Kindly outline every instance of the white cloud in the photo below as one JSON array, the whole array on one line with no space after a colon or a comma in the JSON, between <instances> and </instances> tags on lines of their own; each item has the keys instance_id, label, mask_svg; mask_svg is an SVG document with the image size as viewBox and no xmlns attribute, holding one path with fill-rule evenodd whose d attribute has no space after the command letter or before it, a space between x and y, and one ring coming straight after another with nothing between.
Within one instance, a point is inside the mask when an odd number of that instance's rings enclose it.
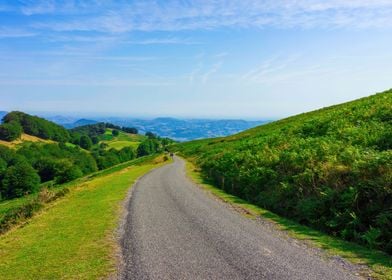
<instances>
[{"instance_id":1,"label":"white cloud","mask_svg":"<svg viewBox=\"0 0 392 280\"><path fill-rule=\"evenodd\" d=\"M30 37L38 35L34 32L17 28L0 27L0 39L3 38L13 38Z\"/></svg>"},{"instance_id":2,"label":"white cloud","mask_svg":"<svg viewBox=\"0 0 392 280\"><path fill-rule=\"evenodd\" d=\"M194 41L190 39L186 39L173 37L171 38L153 38L142 40L125 41L122 43L126 43L138 45L198 45L202 43L200 42Z\"/></svg>"},{"instance_id":3,"label":"white cloud","mask_svg":"<svg viewBox=\"0 0 392 280\"><path fill-rule=\"evenodd\" d=\"M206 84L210 77L217 72L221 67L223 63L224 62L218 62L214 64L213 64L208 71L204 73L201 79L203 84Z\"/></svg>"},{"instance_id":4,"label":"white cloud","mask_svg":"<svg viewBox=\"0 0 392 280\"><path fill-rule=\"evenodd\" d=\"M227 27L238 28L262 28L271 26L280 28L303 27L308 28L321 27L325 28L346 27L364 28L369 27L392 27L392 1L388 0L300 0L296 1L286 0L268 0L264 1L256 0L228 0L224 1L190 0L185 2L177 0L168 0L161 3L151 0L128 3L121 1L99 1L97 6L96 1L85 1L81 4L72 6L74 14L84 15L81 17L72 17L63 21L43 22L33 24L37 28L44 28L59 31L95 31L115 33L120 33L132 31L167 31L211 29ZM65 8L58 4L44 1L38 5L22 9L27 15L36 12L53 12L54 7L59 7L56 12L72 11L70 7ZM90 16L86 15L90 8Z\"/></svg>"},{"instance_id":5,"label":"white cloud","mask_svg":"<svg viewBox=\"0 0 392 280\"><path fill-rule=\"evenodd\" d=\"M41 0L39 1L23 1L23 6L22 4L21 11L23 14L28 16L38 14L46 14L55 12L56 5L56 1L52 0Z\"/></svg>"}]
</instances>

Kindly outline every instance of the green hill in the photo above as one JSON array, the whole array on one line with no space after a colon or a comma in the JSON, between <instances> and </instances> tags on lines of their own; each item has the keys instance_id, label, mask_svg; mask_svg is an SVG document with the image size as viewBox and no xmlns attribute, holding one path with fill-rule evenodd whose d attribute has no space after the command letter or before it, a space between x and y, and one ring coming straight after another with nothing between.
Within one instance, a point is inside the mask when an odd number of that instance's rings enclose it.
<instances>
[{"instance_id":1,"label":"green hill","mask_svg":"<svg viewBox=\"0 0 392 280\"><path fill-rule=\"evenodd\" d=\"M191 158L201 169L205 177L227 192L234 194L250 202L304 224L342 238L392 253L392 89L369 97L295 116L257 127L229 137L187 142L174 147L187 158Z\"/></svg>"},{"instance_id":2,"label":"green hill","mask_svg":"<svg viewBox=\"0 0 392 280\"><path fill-rule=\"evenodd\" d=\"M115 165L132 160L139 157L161 152L170 141L156 137L150 137L128 133L129 132L137 133L136 128L118 127L108 123L101 123L79 127L71 130L67 130L60 126L44 119L21 112L11 112L4 116L3 122L0 126L0 201L24 196L33 193L37 193L42 187L42 183L49 185L55 185L67 182L96 171L106 169ZM0 218L0 229L2 222Z\"/></svg>"}]
</instances>

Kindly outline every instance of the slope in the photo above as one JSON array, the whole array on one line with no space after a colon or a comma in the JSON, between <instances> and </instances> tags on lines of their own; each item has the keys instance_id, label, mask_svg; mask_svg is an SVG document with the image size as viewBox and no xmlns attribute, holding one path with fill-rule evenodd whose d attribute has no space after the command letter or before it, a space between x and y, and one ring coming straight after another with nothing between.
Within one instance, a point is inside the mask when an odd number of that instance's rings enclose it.
<instances>
[{"instance_id":1,"label":"slope","mask_svg":"<svg viewBox=\"0 0 392 280\"><path fill-rule=\"evenodd\" d=\"M174 147L187 157L192 158L201 169L205 177L227 192L238 196L250 202L304 224L338 237L392 253L392 107L392 90L369 97L303 114L260 126L230 137L188 142Z\"/></svg>"}]
</instances>

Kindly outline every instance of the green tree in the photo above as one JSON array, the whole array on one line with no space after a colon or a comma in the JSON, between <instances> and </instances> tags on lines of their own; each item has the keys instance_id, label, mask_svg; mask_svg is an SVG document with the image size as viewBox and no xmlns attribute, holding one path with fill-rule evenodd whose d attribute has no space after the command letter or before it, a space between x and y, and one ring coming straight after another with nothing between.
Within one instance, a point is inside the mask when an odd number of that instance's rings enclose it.
<instances>
[{"instance_id":1,"label":"green tree","mask_svg":"<svg viewBox=\"0 0 392 280\"><path fill-rule=\"evenodd\" d=\"M83 176L83 174L79 167L75 165L71 162L68 160L62 160L58 166L55 179L57 183L61 184L62 183L68 182Z\"/></svg>"},{"instance_id":2,"label":"green tree","mask_svg":"<svg viewBox=\"0 0 392 280\"><path fill-rule=\"evenodd\" d=\"M1 192L4 197L9 198L19 197L27 194L36 192L39 190L40 182L40 178L35 170L28 163L23 161L20 161L14 165L8 168L5 173L4 177L2 181L2 187Z\"/></svg>"},{"instance_id":3,"label":"green tree","mask_svg":"<svg viewBox=\"0 0 392 280\"><path fill-rule=\"evenodd\" d=\"M7 123L0 125L0 139L3 140L8 141L12 141L17 139L20 138L20 137L22 133L22 128L17 122L13 121L14 122Z\"/></svg>"},{"instance_id":4,"label":"green tree","mask_svg":"<svg viewBox=\"0 0 392 280\"><path fill-rule=\"evenodd\" d=\"M157 135L151 132L146 132L145 135L146 136L150 139L154 139L157 138Z\"/></svg>"},{"instance_id":5,"label":"green tree","mask_svg":"<svg viewBox=\"0 0 392 280\"><path fill-rule=\"evenodd\" d=\"M99 143L99 138L96 136L92 136L91 138L92 142L94 145Z\"/></svg>"},{"instance_id":6,"label":"green tree","mask_svg":"<svg viewBox=\"0 0 392 280\"><path fill-rule=\"evenodd\" d=\"M119 134L119 130L113 129L112 132L113 137L114 136L118 136Z\"/></svg>"},{"instance_id":7,"label":"green tree","mask_svg":"<svg viewBox=\"0 0 392 280\"><path fill-rule=\"evenodd\" d=\"M149 155L159 151L159 144L156 139L147 139L139 144L137 151L137 156L139 157Z\"/></svg>"},{"instance_id":8,"label":"green tree","mask_svg":"<svg viewBox=\"0 0 392 280\"><path fill-rule=\"evenodd\" d=\"M79 145L84 149L89 150L92 146L92 142L89 136L85 135L84 135L80 137L80 141Z\"/></svg>"}]
</instances>

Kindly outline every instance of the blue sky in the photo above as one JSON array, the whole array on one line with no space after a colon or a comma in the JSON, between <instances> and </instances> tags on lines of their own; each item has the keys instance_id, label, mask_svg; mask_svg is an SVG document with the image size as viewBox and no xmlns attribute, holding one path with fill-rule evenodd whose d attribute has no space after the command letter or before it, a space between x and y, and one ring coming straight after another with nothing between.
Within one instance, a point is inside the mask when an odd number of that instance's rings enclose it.
<instances>
[{"instance_id":1,"label":"blue sky","mask_svg":"<svg viewBox=\"0 0 392 280\"><path fill-rule=\"evenodd\" d=\"M369 95L392 87L392 0L301 0L294 1L272 0L242 0L220 1L216 0L150 1L55 1L32 1L0 0L0 110L13 110L88 115L99 114L142 117L160 116L265 119L279 118Z\"/></svg>"}]
</instances>

